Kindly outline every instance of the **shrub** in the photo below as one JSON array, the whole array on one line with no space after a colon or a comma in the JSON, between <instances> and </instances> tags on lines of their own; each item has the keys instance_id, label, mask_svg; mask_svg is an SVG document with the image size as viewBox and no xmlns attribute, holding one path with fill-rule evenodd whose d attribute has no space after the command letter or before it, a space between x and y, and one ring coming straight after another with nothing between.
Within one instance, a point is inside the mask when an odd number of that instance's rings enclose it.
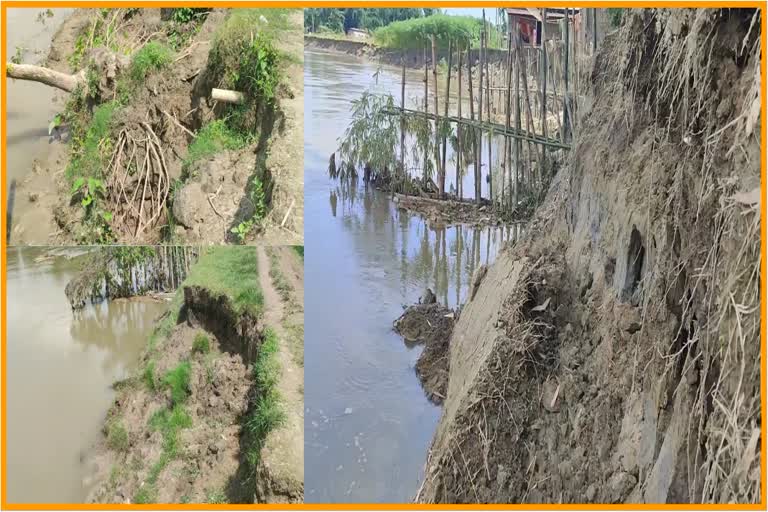
<instances>
[{"instance_id":1,"label":"shrub","mask_svg":"<svg viewBox=\"0 0 768 512\"><path fill-rule=\"evenodd\" d=\"M164 377L163 382L171 391L171 398L174 405L183 404L189 395L189 385L191 370L191 365L187 360L178 364L174 369L169 371Z\"/></svg>"},{"instance_id":2,"label":"shrub","mask_svg":"<svg viewBox=\"0 0 768 512\"><path fill-rule=\"evenodd\" d=\"M195 337L193 342L192 351L194 353L198 353L207 354L210 350L210 343L209 339L207 335L203 333L198 333Z\"/></svg>"}]
</instances>

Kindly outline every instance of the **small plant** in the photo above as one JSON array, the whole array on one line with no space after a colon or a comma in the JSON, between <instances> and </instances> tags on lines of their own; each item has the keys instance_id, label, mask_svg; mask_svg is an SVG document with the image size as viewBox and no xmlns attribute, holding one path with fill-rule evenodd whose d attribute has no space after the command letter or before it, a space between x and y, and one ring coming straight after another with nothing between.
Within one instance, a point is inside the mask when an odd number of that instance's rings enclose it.
<instances>
[{"instance_id":1,"label":"small plant","mask_svg":"<svg viewBox=\"0 0 768 512\"><path fill-rule=\"evenodd\" d=\"M130 78L136 82L143 81L152 72L160 70L167 66L172 61L172 51L167 47L159 43L152 41L145 45L133 55L129 71Z\"/></svg>"},{"instance_id":2,"label":"small plant","mask_svg":"<svg viewBox=\"0 0 768 512\"><path fill-rule=\"evenodd\" d=\"M98 179L90 177L89 178L79 177L75 179L72 187L71 194L74 196L79 194L81 197L80 203L87 211L95 207L95 201L98 196L103 198L106 191L102 182Z\"/></svg>"},{"instance_id":3,"label":"small plant","mask_svg":"<svg viewBox=\"0 0 768 512\"><path fill-rule=\"evenodd\" d=\"M221 490L215 490L207 492L206 502L210 504L224 504L228 503L227 495Z\"/></svg>"},{"instance_id":4,"label":"small plant","mask_svg":"<svg viewBox=\"0 0 768 512\"><path fill-rule=\"evenodd\" d=\"M21 64L23 61L23 56L24 48L19 46L16 46L15 50L15 54L12 56L10 60L12 64Z\"/></svg>"},{"instance_id":5,"label":"small plant","mask_svg":"<svg viewBox=\"0 0 768 512\"><path fill-rule=\"evenodd\" d=\"M155 361L151 360L145 368L143 373L142 378L148 390L154 392L156 389L155 365Z\"/></svg>"},{"instance_id":6,"label":"small plant","mask_svg":"<svg viewBox=\"0 0 768 512\"><path fill-rule=\"evenodd\" d=\"M210 351L210 342L208 336L203 333L198 333L195 337L193 342L192 351L193 353L197 353L206 354Z\"/></svg>"},{"instance_id":7,"label":"small plant","mask_svg":"<svg viewBox=\"0 0 768 512\"><path fill-rule=\"evenodd\" d=\"M190 393L189 386L191 366L188 360L180 363L166 374L163 380L163 384L171 390L171 397L173 405L179 405L185 402Z\"/></svg>"},{"instance_id":8,"label":"small plant","mask_svg":"<svg viewBox=\"0 0 768 512\"><path fill-rule=\"evenodd\" d=\"M129 437L126 429L121 422L114 420L107 426L107 445L114 450L124 452L128 451L129 445Z\"/></svg>"},{"instance_id":9,"label":"small plant","mask_svg":"<svg viewBox=\"0 0 768 512\"><path fill-rule=\"evenodd\" d=\"M185 7L181 8L174 8L171 18L174 22L181 23L186 23L197 20L206 15L210 12L211 8L194 8Z\"/></svg>"},{"instance_id":10,"label":"small plant","mask_svg":"<svg viewBox=\"0 0 768 512\"><path fill-rule=\"evenodd\" d=\"M250 198L254 206L254 219L259 220L264 218L266 211L266 201L264 189L262 182L257 176L254 176L251 181L251 185Z\"/></svg>"},{"instance_id":11,"label":"small plant","mask_svg":"<svg viewBox=\"0 0 768 512\"><path fill-rule=\"evenodd\" d=\"M254 225L253 219L241 222L236 226L229 231L237 236L239 242L242 244L244 243L247 236L250 232Z\"/></svg>"}]
</instances>

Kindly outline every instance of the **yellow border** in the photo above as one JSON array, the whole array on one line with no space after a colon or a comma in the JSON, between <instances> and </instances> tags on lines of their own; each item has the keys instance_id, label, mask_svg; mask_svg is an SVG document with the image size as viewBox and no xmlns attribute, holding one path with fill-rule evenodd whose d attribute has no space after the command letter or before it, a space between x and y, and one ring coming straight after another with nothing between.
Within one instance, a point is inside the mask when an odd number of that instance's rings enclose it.
<instances>
[{"instance_id":1,"label":"yellow border","mask_svg":"<svg viewBox=\"0 0 768 512\"><path fill-rule=\"evenodd\" d=\"M0 421L2 428L2 480L0 484L0 506L5 510L254 510L262 509L279 510L561 510L766 510L766 349L766 310L762 301L766 299L766 138L766 96L761 94L761 300L761 447L761 502L757 504L550 504L436 505L405 503L395 504L348 503L338 504L222 504L153 504L149 505L129 504L7 503L7 478L6 384L7 316L6 194L7 186L6 118L7 104L6 75L2 73L0 83L2 89L0 126L4 135L0 144L2 151L2 204L0 210L0 250L2 297L0 316L2 323L1 344L2 358L0 365L2 371ZM761 10L761 84L766 85L766 3L757 1L640 1L636 2L618 1L519 0L515 1L419 0L373 0L364 2L360 0L252 1L124 1L120 0L94 1L32 1L10 0L1 3L0 33L7 34L7 8L104 7L173 7L177 6L256 7L405 7L502 7L511 5L534 7L642 7L755 8ZM0 62L7 62L6 37L0 45Z\"/></svg>"}]
</instances>

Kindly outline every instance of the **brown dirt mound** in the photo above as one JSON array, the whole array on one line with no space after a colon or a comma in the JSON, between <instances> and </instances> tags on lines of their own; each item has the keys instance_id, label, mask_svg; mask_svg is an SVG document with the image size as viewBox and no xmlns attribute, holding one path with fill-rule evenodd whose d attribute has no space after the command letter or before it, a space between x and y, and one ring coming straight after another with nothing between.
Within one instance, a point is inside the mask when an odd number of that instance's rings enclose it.
<instances>
[{"instance_id":1,"label":"brown dirt mound","mask_svg":"<svg viewBox=\"0 0 768 512\"><path fill-rule=\"evenodd\" d=\"M759 67L759 13L753 10L675 9L625 11L624 27L607 38L592 72L594 103L582 121L570 163L559 172L520 244L501 253L458 320L451 341L450 379L443 414L430 451L425 480L416 500L431 503L608 502L613 503L760 502L760 219Z\"/></svg>"},{"instance_id":2,"label":"brown dirt mound","mask_svg":"<svg viewBox=\"0 0 768 512\"><path fill-rule=\"evenodd\" d=\"M424 344L425 346L416 364L416 372L429 399L436 404L442 403L447 393L450 360L449 343L455 322L456 313L452 310L436 303L411 305L394 323L394 330L404 337L406 344Z\"/></svg>"}]
</instances>

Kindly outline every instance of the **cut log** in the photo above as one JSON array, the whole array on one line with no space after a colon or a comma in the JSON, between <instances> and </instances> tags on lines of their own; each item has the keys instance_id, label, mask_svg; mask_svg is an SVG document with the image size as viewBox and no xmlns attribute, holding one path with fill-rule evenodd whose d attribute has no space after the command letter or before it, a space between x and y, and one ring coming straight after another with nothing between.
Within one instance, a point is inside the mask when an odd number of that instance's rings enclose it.
<instances>
[{"instance_id":1,"label":"cut log","mask_svg":"<svg viewBox=\"0 0 768 512\"><path fill-rule=\"evenodd\" d=\"M6 73L7 77L21 80L34 81L63 90L67 92L72 92L81 84L85 84L85 76L83 71L73 75L63 73L47 68L40 66L25 64L20 64L6 63Z\"/></svg>"},{"instance_id":2,"label":"cut log","mask_svg":"<svg viewBox=\"0 0 768 512\"><path fill-rule=\"evenodd\" d=\"M245 103L245 98L244 94L236 91L221 89L213 88L211 94L213 100L221 101L226 103L241 104Z\"/></svg>"}]
</instances>

